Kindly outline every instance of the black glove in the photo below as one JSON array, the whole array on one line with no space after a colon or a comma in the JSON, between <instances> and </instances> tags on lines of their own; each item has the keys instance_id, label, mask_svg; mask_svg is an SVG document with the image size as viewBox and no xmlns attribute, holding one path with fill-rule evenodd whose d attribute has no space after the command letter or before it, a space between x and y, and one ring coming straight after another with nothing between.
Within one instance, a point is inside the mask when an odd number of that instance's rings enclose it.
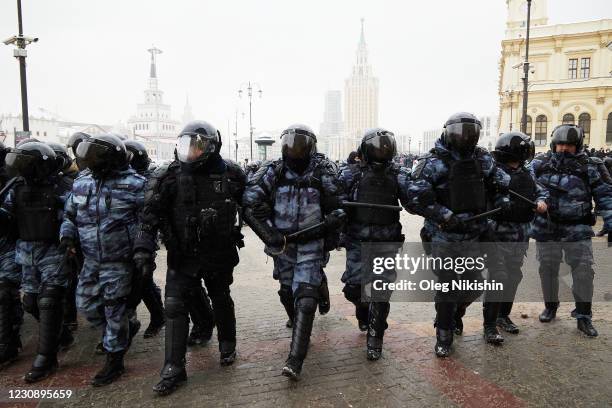
<instances>
[{"instance_id":1,"label":"black glove","mask_svg":"<svg viewBox=\"0 0 612 408\"><path fill-rule=\"evenodd\" d=\"M133 257L134 266L138 274L144 278L148 278L152 276L154 268L153 255L151 252L142 249L136 251Z\"/></svg>"},{"instance_id":2,"label":"black glove","mask_svg":"<svg viewBox=\"0 0 612 408\"><path fill-rule=\"evenodd\" d=\"M207 209L202 209L198 217L198 224L200 235L205 235L211 231L214 226L216 222L217 216L217 210L210 208L205 208Z\"/></svg>"},{"instance_id":3,"label":"black glove","mask_svg":"<svg viewBox=\"0 0 612 408\"><path fill-rule=\"evenodd\" d=\"M76 244L75 242L72 238L64 237L60 240L60 242L58 246L58 251L63 254L67 252L70 257L76 253Z\"/></svg>"},{"instance_id":4,"label":"black glove","mask_svg":"<svg viewBox=\"0 0 612 408\"><path fill-rule=\"evenodd\" d=\"M252 213L254 217L260 220L264 221L270 218L272 214L272 208L267 203L263 202L257 204L252 207Z\"/></svg>"},{"instance_id":5,"label":"black glove","mask_svg":"<svg viewBox=\"0 0 612 408\"><path fill-rule=\"evenodd\" d=\"M329 214L325 216L325 226L327 231L331 231L339 229L344 223L346 219L346 214L344 210L340 209L336 209Z\"/></svg>"},{"instance_id":6,"label":"black glove","mask_svg":"<svg viewBox=\"0 0 612 408\"><path fill-rule=\"evenodd\" d=\"M466 226L466 224L459 218L455 215L452 215L450 219L448 221L441 225L441 229L444 231L449 232L460 232L465 230Z\"/></svg>"},{"instance_id":7,"label":"black glove","mask_svg":"<svg viewBox=\"0 0 612 408\"><path fill-rule=\"evenodd\" d=\"M330 195L332 196L325 196L322 201L323 206L327 211L332 210L340 209L342 206L342 201L339 196L334 195Z\"/></svg>"}]
</instances>

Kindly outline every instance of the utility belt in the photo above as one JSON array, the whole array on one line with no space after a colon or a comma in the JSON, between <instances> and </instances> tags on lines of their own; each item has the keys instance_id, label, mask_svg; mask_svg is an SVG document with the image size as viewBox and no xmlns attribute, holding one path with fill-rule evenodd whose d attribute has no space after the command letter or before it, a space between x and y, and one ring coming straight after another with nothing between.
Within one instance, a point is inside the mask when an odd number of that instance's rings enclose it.
<instances>
[{"instance_id":1,"label":"utility belt","mask_svg":"<svg viewBox=\"0 0 612 408\"><path fill-rule=\"evenodd\" d=\"M560 217L550 214L550 220L555 223L561 225L583 225L594 226L596 223L596 218L594 213L591 213L583 217L576 219L568 219L564 217Z\"/></svg>"}]
</instances>

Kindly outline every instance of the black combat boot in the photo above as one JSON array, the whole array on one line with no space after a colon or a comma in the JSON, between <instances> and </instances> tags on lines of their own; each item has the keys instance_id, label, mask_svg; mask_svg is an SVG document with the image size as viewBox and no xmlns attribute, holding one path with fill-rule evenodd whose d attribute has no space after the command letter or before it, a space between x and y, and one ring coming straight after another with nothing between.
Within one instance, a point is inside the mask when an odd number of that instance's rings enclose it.
<instances>
[{"instance_id":1,"label":"black combat boot","mask_svg":"<svg viewBox=\"0 0 612 408\"><path fill-rule=\"evenodd\" d=\"M327 314L330 310L330 298L327 277L323 272L323 276L321 285L319 288L319 294L318 305L319 315L323 315Z\"/></svg>"},{"instance_id":2,"label":"black combat boot","mask_svg":"<svg viewBox=\"0 0 612 408\"><path fill-rule=\"evenodd\" d=\"M91 382L91 386L97 387L107 385L113 382L123 374L125 370L124 365L124 357L125 351L116 352L110 352L106 353L106 362L104 366L94 377Z\"/></svg>"},{"instance_id":3,"label":"black combat boot","mask_svg":"<svg viewBox=\"0 0 612 408\"><path fill-rule=\"evenodd\" d=\"M162 304L161 294L158 288L156 288L151 276L151 279L146 283L147 287L143 291L142 300L150 314L150 322L143 334L143 338L151 338L157 336L165 324L163 302Z\"/></svg>"},{"instance_id":4,"label":"black combat boot","mask_svg":"<svg viewBox=\"0 0 612 408\"><path fill-rule=\"evenodd\" d=\"M577 321L577 327L579 331L583 332L586 336L591 337L595 337L599 336L597 331L594 327L590 318L578 318Z\"/></svg>"},{"instance_id":5,"label":"black combat boot","mask_svg":"<svg viewBox=\"0 0 612 408\"><path fill-rule=\"evenodd\" d=\"M224 340L219 340L220 364L222 366L228 366L234 363L236 358L236 341Z\"/></svg>"},{"instance_id":6,"label":"black combat boot","mask_svg":"<svg viewBox=\"0 0 612 408\"><path fill-rule=\"evenodd\" d=\"M291 286L285 285L281 285L280 289L278 293L281 303L285 309L288 317L288 319L286 323L286 327L289 328L293 327L293 322L295 315L295 310L294 299Z\"/></svg>"},{"instance_id":7,"label":"black combat boot","mask_svg":"<svg viewBox=\"0 0 612 408\"><path fill-rule=\"evenodd\" d=\"M497 329L497 318L499 311L501 305L500 302L483 302L484 336L487 343L492 344L499 344L503 343L504 339Z\"/></svg>"},{"instance_id":8,"label":"black combat boot","mask_svg":"<svg viewBox=\"0 0 612 408\"><path fill-rule=\"evenodd\" d=\"M64 351L71 347L74 343L74 337L72 334L72 330L71 330L69 325L67 324L63 324L60 336L59 349L60 351Z\"/></svg>"},{"instance_id":9,"label":"black combat boot","mask_svg":"<svg viewBox=\"0 0 612 408\"><path fill-rule=\"evenodd\" d=\"M380 359L382 351L384 332L388 326L386 321L390 308L390 304L387 302L375 302L370 303L369 314L369 320L367 336L367 359L372 361Z\"/></svg>"},{"instance_id":10,"label":"black combat boot","mask_svg":"<svg viewBox=\"0 0 612 408\"><path fill-rule=\"evenodd\" d=\"M545 308L539 316L539 317L540 322L546 323L550 322L554 319L556 318L556 314L558 305L557 303L550 302L546 302L545 304Z\"/></svg>"},{"instance_id":11,"label":"black combat boot","mask_svg":"<svg viewBox=\"0 0 612 408\"><path fill-rule=\"evenodd\" d=\"M23 312L19 295L19 287L9 282L0 281L0 369L16 360L22 347L19 332L23 316Z\"/></svg>"},{"instance_id":12,"label":"black combat boot","mask_svg":"<svg viewBox=\"0 0 612 408\"><path fill-rule=\"evenodd\" d=\"M463 335L463 328L464 328L462 319L465 315L467 308L472 302L463 302L458 304L455 312L453 318L453 330L455 335Z\"/></svg>"},{"instance_id":13,"label":"black combat boot","mask_svg":"<svg viewBox=\"0 0 612 408\"><path fill-rule=\"evenodd\" d=\"M133 339L141 328L141 322L137 319L135 315L133 317L128 320L129 333L128 348L130 347Z\"/></svg>"},{"instance_id":14,"label":"black combat boot","mask_svg":"<svg viewBox=\"0 0 612 408\"><path fill-rule=\"evenodd\" d=\"M166 318L165 341L165 363L160 375L162 380L152 388L159 396L165 396L170 394L186 381L185 356L187 347L186 343L188 334L189 324L185 303L180 298L174 297L166 297Z\"/></svg>"},{"instance_id":15,"label":"black combat boot","mask_svg":"<svg viewBox=\"0 0 612 408\"><path fill-rule=\"evenodd\" d=\"M508 333L514 334L518 334L520 330L519 329L517 325L511 320L509 316L501 316L497 318L496 324L504 331Z\"/></svg>"},{"instance_id":16,"label":"black combat boot","mask_svg":"<svg viewBox=\"0 0 612 408\"><path fill-rule=\"evenodd\" d=\"M444 358L450 356L453 339L453 331L449 329L443 329L436 326L436 335L437 341L434 348L435 353L437 357Z\"/></svg>"},{"instance_id":17,"label":"black combat boot","mask_svg":"<svg viewBox=\"0 0 612 408\"><path fill-rule=\"evenodd\" d=\"M343 290L346 299L355 305L355 314L358 324L359 330L363 332L368 331L369 308L369 304L361 301L361 286L359 285L346 284Z\"/></svg>"},{"instance_id":18,"label":"black combat boot","mask_svg":"<svg viewBox=\"0 0 612 408\"><path fill-rule=\"evenodd\" d=\"M202 287L197 287L189 292L188 304L189 314L193 323L193 326L189 335L187 344L190 346L202 346L207 344L212 337L214 326L214 316L210 300L204 288Z\"/></svg>"},{"instance_id":19,"label":"black combat boot","mask_svg":"<svg viewBox=\"0 0 612 408\"><path fill-rule=\"evenodd\" d=\"M24 380L28 383L33 383L45 379L56 371L58 367L57 355L62 327L63 313L63 303L64 289L56 286L43 287L38 299L39 319L39 334L38 353L29 372L25 375Z\"/></svg>"},{"instance_id":20,"label":"black combat boot","mask_svg":"<svg viewBox=\"0 0 612 408\"><path fill-rule=\"evenodd\" d=\"M317 299L314 297L300 297L296 303L296 314L293 328L291 345L288 358L282 370L282 374L295 381L299 380L304 360L307 354L315 313L317 306Z\"/></svg>"}]
</instances>

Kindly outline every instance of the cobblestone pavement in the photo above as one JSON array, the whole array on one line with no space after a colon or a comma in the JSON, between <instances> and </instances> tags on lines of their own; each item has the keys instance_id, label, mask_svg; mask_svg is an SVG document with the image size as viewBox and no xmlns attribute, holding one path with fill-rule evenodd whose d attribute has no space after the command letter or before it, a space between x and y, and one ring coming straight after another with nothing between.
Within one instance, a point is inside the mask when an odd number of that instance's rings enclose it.
<instances>
[{"instance_id":1,"label":"cobblestone pavement","mask_svg":"<svg viewBox=\"0 0 612 408\"><path fill-rule=\"evenodd\" d=\"M119 381L107 387L94 389L87 384L104 362L104 357L93 354L99 334L81 319L75 346L60 355L60 370L51 378L33 387L24 385L22 377L29 367L35 352L36 328L28 315L23 332L24 350L19 360L0 372L0 406L133 407L146 406L167 407L267 406L358 407L377 406L438 407L459 406L463 407L580 406L597 407L612 406L612 307L608 302L594 305L594 323L601 335L595 339L588 339L577 333L575 320L570 318L571 303L562 304L556 322L545 325L536 320L542 306L538 303L521 303L515 306L512 317L521 327L520 335L507 335L503 347L488 346L482 339L481 304L470 306L465 322L465 335L457 338L453 357L444 361L434 357L433 305L429 303L392 303L389 327L385 339L384 358L377 362L368 362L365 357L365 335L358 330L351 305L342 297L340 279L344 266L344 252L334 252L327 270L332 298L332 312L315 320L311 346L300 383L292 383L279 374L289 347L291 331L284 326L286 317L276 294L279 285L271 278L272 261L263 254L261 242L246 228L246 246L241 252L241 262L234 274L233 296L236 304L238 331L238 359L232 367L219 367L216 340L203 347L190 349L187 355L189 382L168 398L156 397L150 389L156 383L163 360L163 334L145 341L139 333L126 357L126 373ZM25 402L17 405L7 400L8 390L18 388L73 389L75 395L63 401ZM417 241L420 219L403 215L408 240ZM145 328L148 323L148 314L142 305L138 312ZM163 286L165 268L160 268L154 277Z\"/></svg>"}]
</instances>

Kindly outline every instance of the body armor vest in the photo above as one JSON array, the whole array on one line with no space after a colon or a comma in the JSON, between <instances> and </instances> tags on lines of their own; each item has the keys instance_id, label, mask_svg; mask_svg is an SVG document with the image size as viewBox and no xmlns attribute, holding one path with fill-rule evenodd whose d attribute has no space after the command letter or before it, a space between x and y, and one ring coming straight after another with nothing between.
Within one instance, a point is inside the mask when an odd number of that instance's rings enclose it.
<instances>
[{"instance_id":1,"label":"body armor vest","mask_svg":"<svg viewBox=\"0 0 612 408\"><path fill-rule=\"evenodd\" d=\"M530 222L534 219L535 215L533 208L530 204L510 194L511 208L509 211L505 211L495 218L500 221L522 223L526 223ZM511 179L509 188L523 196L533 201L536 199L536 185L530 173L524 169L510 173Z\"/></svg>"},{"instance_id":2,"label":"body armor vest","mask_svg":"<svg viewBox=\"0 0 612 408\"><path fill-rule=\"evenodd\" d=\"M475 159L465 159L463 160L453 160L445 161L448 168L448 178L447 187L442 189L437 189L436 193L438 203L448 208L454 213L481 213L487 209L486 189L484 177L481 166L479 161Z\"/></svg>"},{"instance_id":3,"label":"body armor vest","mask_svg":"<svg viewBox=\"0 0 612 408\"><path fill-rule=\"evenodd\" d=\"M356 196L357 202L365 203L391 205L398 206L398 190L397 175L390 166L378 171L368 167L362 174L360 179L356 185L357 192ZM359 208L353 208L349 213L352 221L364 224L385 225L393 224L399 221L399 212L379 209Z\"/></svg>"},{"instance_id":4,"label":"body armor vest","mask_svg":"<svg viewBox=\"0 0 612 408\"><path fill-rule=\"evenodd\" d=\"M58 198L55 189L52 185L39 186L25 185L20 185L15 190L15 212L17 220L18 238L24 241L49 241L54 242L58 240L59 234L60 222L58 218L58 211L61 207L61 203Z\"/></svg>"},{"instance_id":5,"label":"body armor vest","mask_svg":"<svg viewBox=\"0 0 612 408\"><path fill-rule=\"evenodd\" d=\"M233 238L234 226L237 213L237 205L232 196L231 183L227 172L220 174L188 174L180 172L177 176L177 187L173 205L171 224L172 236L179 241L180 248L186 254L193 254L210 252L219 249L227 250L227 245L234 245ZM202 210L215 210L216 215L203 226L202 222Z\"/></svg>"},{"instance_id":6,"label":"body armor vest","mask_svg":"<svg viewBox=\"0 0 612 408\"><path fill-rule=\"evenodd\" d=\"M592 200L590 199L584 201L570 200L567 190L562 186L557 186L550 184L544 185L550 193L550 197L549 214L552 221L561 224L581 224L594 226L596 220L593 211ZM551 157L548 153L541 159L542 164L537 170L536 175L539 179L548 175L555 174L564 174L573 176L579 178L582 182L582 186L581 190L585 191L590 198L591 192L588 173L588 157L581 160L575 160L564 166L555 167L550 161Z\"/></svg>"}]
</instances>

